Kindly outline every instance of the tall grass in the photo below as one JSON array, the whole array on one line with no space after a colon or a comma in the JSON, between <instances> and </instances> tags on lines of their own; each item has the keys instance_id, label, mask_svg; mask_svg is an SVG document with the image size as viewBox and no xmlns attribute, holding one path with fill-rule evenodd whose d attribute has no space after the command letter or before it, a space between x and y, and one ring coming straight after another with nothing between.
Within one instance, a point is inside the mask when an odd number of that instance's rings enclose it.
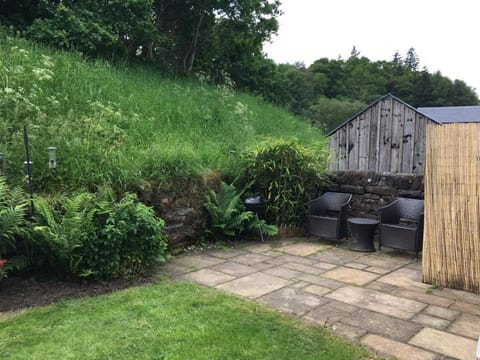
<instances>
[{"instance_id":1,"label":"tall grass","mask_svg":"<svg viewBox=\"0 0 480 360\"><path fill-rule=\"evenodd\" d=\"M115 67L103 61L86 61L79 55L55 51L0 32L0 151L7 154L6 172L11 182L20 182L23 174L23 146L22 131L25 124L29 132L34 175L38 190L47 191L86 187L91 188L107 183L121 188L153 181L167 185L171 179L187 179L209 171L233 173L237 170L239 154L249 145L264 137L295 137L304 143L320 139L320 134L306 123L271 105L245 94L239 94L226 87L216 87L192 80L164 78L153 69L137 66ZM51 172L47 165L47 146L56 146L58 168Z\"/></svg>"}]
</instances>

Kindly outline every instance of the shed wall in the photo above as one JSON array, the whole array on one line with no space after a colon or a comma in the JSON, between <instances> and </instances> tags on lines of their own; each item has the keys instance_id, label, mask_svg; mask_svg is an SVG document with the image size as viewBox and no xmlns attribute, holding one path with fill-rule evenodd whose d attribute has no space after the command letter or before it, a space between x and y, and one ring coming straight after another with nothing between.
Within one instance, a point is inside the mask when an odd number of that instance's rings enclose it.
<instances>
[{"instance_id":1,"label":"shed wall","mask_svg":"<svg viewBox=\"0 0 480 360\"><path fill-rule=\"evenodd\" d=\"M426 124L432 122L410 107L393 97L385 97L365 110L330 136L329 144L332 157L329 166L330 170L343 171L369 171L393 173L418 174L423 176L425 167L425 142Z\"/></svg>"}]
</instances>

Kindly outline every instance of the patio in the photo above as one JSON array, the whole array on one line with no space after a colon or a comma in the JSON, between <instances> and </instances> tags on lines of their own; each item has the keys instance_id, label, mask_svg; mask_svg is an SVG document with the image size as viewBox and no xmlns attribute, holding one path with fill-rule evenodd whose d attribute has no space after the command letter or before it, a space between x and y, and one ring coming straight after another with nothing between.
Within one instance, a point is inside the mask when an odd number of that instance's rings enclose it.
<instances>
[{"instance_id":1,"label":"patio","mask_svg":"<svg viewBox=\"0 0 480 360\"><path fill-rule=\"evenodd\" d=\"M381 254L355 252L343 247L336 248L331 243L319 241L313 238L299 239L273 239L263 243L258 242L240 243L234 248L217 249L180 256L163 266L162 271L181 281L193 282L252 299L299 318L315 326L327 327L335 334L360 343L383 355L395 356L399 359L474 359L480 328L480 295L449 289L437 289L422 282L421 261L415 261L413 254L390 251L386 248Z\"/></svg>"}]
</instances>

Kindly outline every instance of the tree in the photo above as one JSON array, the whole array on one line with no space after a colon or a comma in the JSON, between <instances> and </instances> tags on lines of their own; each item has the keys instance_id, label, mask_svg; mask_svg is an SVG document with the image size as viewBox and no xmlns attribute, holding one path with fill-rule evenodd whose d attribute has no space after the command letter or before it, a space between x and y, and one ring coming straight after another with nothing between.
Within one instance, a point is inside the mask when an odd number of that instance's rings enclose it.
<instances>
[{"instance_id":1,"label":"tree","mask_svg":"<svg viewBox=\"0 0 480 360\"><path fill-rule=\"evenodd\" d=\"M126 57L134 57L139 49L146 46L156 38L152 14L152 0L108 0L99 2L92 0L83 0L79 1L65 0L57 4L50 2L52 12L50 16L36 18L27 31L27 35L34 40L50 44L60 48L76 50L92 57L98 56L113 57L119 56Z\"/></svg>"},{"instance_id":2,"label":"tree","mask_svg":"<svg viewBox=\"0 0 480 360\"><path fill-rule=\"evenodd\" d=\"M355 46L354 45L351 51L350 58L358 58L360 55L360 51L357 50Z\"/></svg>"},{"instance_id":3,"label":"tree","mask_svg":"<svg viewBox=\"0 0 480 360\"><path fill-rule=\"evenodd\" d=\"M408 51L406 55L406 57L404 61L404 67L408 69L416 72L419 65L419 58L415 51L415 50L412 46Z\"/></svg>"},{"instance_id":4,"label":"tree","mask_svg":"<svg viewBox=\"0 0 480 360\"><path fill-rule=\"evenodd\" d=\"M399 52L397 51L396 50L393 56L392 63L395 64L393 65L398 67L402 66L403 62L402 58Z\"/></svg>"}]
</instances>

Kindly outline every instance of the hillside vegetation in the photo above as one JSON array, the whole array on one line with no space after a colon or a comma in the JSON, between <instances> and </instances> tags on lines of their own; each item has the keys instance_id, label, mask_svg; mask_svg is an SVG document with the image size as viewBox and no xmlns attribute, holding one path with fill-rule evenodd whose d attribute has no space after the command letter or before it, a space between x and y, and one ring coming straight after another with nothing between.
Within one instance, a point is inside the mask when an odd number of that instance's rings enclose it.
<instances>
[{"instance_id":1,"label":"hillside vegetation","mask_svg":"<svg viewBox=\"0 0 480 360\"><path fill-rule=\"evenodd\" d=\"M93 189L104 184L111 184L120 190L154 181L166 187L179 185L178 180L214 171L233 175L239 164L239 154L249 146L264 137L295 137L304 143L321 141L321 134L306 123L271 105L251 96L237 93L229 85L213 86L201 81L167 80L151 69L140 67L115 67L101 60L86 61L79 55L55 51L24 40L0 34L0 151L6 154L6 175L11 182L22 182L24 154L22 133L24 125L28 128L36 189L41 191L62 190L83 187ZM58 168L53 171L48 169L47 146L56 146Z\"/></svg>"}]
</instances>

